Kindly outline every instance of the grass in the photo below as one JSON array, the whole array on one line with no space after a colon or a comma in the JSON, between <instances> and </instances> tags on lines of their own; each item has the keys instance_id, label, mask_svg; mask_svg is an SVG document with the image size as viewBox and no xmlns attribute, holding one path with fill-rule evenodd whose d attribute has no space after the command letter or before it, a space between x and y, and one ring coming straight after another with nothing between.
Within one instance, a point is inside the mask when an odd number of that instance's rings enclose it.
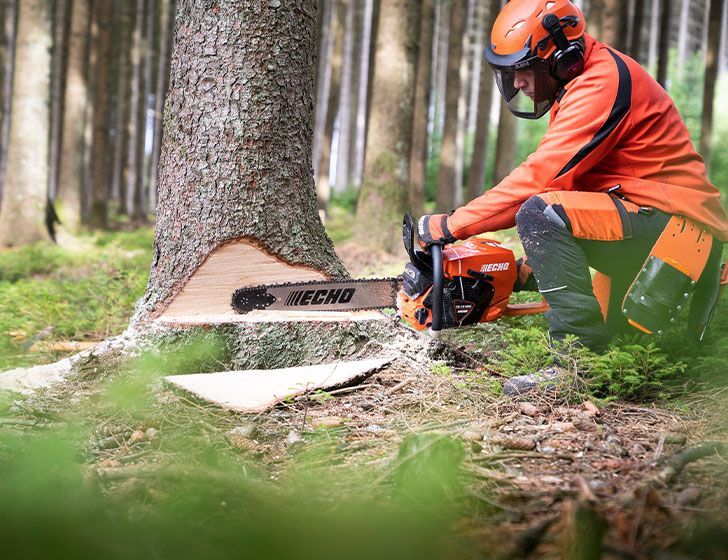
<instances>
[{"instance_id":1,"label":"grass","mask_svg":"<svg viewBox=\"0 0 728 560\"><path fill-rule=\"evenodd\" d=\"M145 229L130 233L109 233L80 238L74 247L41 244L0 253L0 298L3 302L0 312L0 370L29 365L49 360L53 357L30 350L36 342L101 340L123 330L133 312L135 302L143 293L148 275L153 235L152 229Z\"/></svg>"}]
</instances>

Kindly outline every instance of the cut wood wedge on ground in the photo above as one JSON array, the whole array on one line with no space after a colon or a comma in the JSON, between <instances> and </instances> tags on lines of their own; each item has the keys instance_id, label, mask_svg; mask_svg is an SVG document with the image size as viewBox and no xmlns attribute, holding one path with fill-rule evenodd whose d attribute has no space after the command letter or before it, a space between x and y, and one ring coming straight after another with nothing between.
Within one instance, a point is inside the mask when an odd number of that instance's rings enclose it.
<instances>
[{"instance_id":1,"label":"cut wood wedge on ground","mask_svg":"<svg viewBox=\"0 0 728 560\"><path fill-rule=\"evenodd\" d=\"M299 395L318 390L324 390L347 384L363 379L391 362L392 358L376 358L365 360L333 363L268 370L250 370L200 374L178 375L165 377L166 381L204 400L234 411L251 413L264 411L278 403Z\"/></svg>"}]
</instances>

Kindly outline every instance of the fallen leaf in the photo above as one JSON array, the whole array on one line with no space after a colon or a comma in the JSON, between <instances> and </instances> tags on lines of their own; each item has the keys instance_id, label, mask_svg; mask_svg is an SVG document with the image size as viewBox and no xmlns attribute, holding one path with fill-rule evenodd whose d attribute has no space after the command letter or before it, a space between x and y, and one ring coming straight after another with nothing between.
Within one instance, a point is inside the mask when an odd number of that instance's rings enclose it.
<instances>
[{"instance_id":1,"label":"fallen leaf","mask_svg":"<svg viewBox=\"0 0 728 560\"><path fill-rule=\"evenodd\" d=\"M583 401L582 408L584 409L585 413L592 417L601 415L601 411L595 404L590 401Z\"/></svg>"}]
</instances>

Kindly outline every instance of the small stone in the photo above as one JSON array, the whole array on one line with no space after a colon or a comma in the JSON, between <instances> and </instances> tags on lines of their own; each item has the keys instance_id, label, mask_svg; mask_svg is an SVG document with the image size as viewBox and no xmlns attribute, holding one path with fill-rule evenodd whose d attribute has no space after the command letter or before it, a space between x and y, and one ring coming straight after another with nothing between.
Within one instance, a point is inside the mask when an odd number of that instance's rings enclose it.
<instances>
[{"instance_id":1,"label":"small stone","mask_svg":"<svg viewBox=\"0 0 728 560\"><path fill-rule=\"evenodd\" d=\"M559 369L554 366L549 368L545 368L535 373L513 377L507 380L503 384L503 393L508 396L518 396L542 387L546 390L553 390L555 386L554 382L559 375Z\"/></svg>"},{"instance_id":2,"label":"small stone","mask_svg":"<svg viewBox=\"0 0 728 560\"><path fill-rule=\"evenodd\" d=\"M234 427L228 433L229 435L233 435L250 438L254 438L257 430L255 424L249 423Z\"/></svg>"},{"instance_id":3,"label":"small stone","mask_svg":"<svg viewBox=\"0 0 728 560\"><path fill-rule=\"evenodd\" d=\"M158 430L152 427L151 427L144 431L145 439L148 441L154 439L158 434Z\"/></svg>"},{"instance_id":4,"label":"small stone","mask_svg":"<svg viewBox=\"0 0 728 560\"><path fill-rule=\"evenodd\" d=\"M131 435L129 439L129 444L134 444L138 442L141 442L145 440L145 432L140 430L135 430Z\"/></svg>"},{"instance_id":5,"label":"small stone","mask_svg":"<svg viewBox=\"0 0 728 560\"><path fill-rule=\"evenodd\" d=\"M270 0L268 5L269 5L270 8L278 8L282 5L281 4L280 0Z\"/></svg>"},{"instance_id":6,"label":"small stone","mask_svg":"<svg viewBox=\"0 0 728 560\"><path fill-rule=\"evenodd\" d=\"M285 441L286 446L292 446L302 441L302 437L300 433L292 429L289 433Z\"/></svg>"}]
</instances>

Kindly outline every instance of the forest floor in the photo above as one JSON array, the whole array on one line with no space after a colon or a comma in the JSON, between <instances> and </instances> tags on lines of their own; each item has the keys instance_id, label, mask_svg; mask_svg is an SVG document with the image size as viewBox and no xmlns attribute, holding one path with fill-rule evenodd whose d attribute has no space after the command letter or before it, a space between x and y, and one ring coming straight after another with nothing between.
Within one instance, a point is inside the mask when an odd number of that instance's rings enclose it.
<instances>
[{"instance_id":1,"label":"forest floor","mask_svg":"<svg viewBox=\"0 0 728 560\"><path fill-rule=\"evenodd\" d=\"M728 432L728 308L723 306L706 347L690 350L678 332L653 345L624 339L604 357L576 354L568 371L583 382L562 391L540 391L516 400L501 395L502 379L536 369L551 360L542 317L514 318L446 334L439 341L422 343L424 367L404 358L355 387L306 395L258 415L232 414L173 390L160 379L171 370L194 371L195 365L215 351L203 345L175 353L169 364L154 355L99 368L29 396L0 396L0 530L9 556L137 557L226 557L244 550L252 557L281 558L405 558L725 558L728 554L728 454L722 445ZM124 329L136 298L143 293L149 255L150 231L87 238L77 251L40 247L0 255L0 369L47 362L62 356L54 342L73 340L100 340ZM353 276L381 276L400 273L405 259L363 250L336 229L337 249Z\"/></svg>"}]
</instances>

